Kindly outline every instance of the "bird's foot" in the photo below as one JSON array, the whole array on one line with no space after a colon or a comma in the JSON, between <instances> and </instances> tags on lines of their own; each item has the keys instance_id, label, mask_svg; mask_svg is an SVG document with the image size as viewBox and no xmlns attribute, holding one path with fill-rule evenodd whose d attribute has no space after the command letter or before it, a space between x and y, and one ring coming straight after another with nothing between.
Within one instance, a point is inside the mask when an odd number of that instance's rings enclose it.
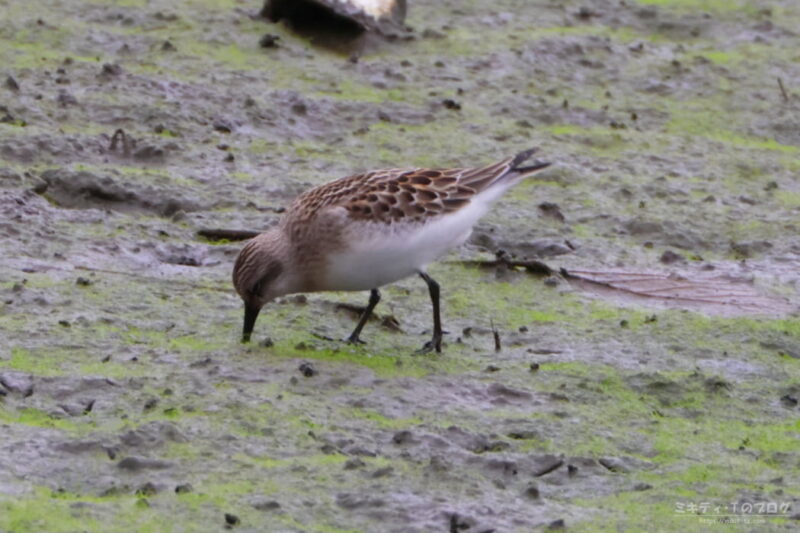
<instances>
[{"instance_id":1,"label":"bird's foot","mask_svg":"<svg viewBox=\"0 0 800 533\"><path fill-rule=\"evenodd\" d=\"M431 340L425 343L422 348L416 351L415 353L420 355L429 353L434 350L438 353L441 353L442 349L441 347L442 341L442 336L434 336Z\"/></svg>"},{"instance_id":2,"label":"bird's foot","mask_svg":"<svg viewBox=\"0 0 800 533\"><path fill-rule=\"evenodd\" d=\"M345 343L353 345L362 345L366 344L366 342L360 339L361 338L357 335L351 335L343 340Z\"/></svg>"}]
</instances>

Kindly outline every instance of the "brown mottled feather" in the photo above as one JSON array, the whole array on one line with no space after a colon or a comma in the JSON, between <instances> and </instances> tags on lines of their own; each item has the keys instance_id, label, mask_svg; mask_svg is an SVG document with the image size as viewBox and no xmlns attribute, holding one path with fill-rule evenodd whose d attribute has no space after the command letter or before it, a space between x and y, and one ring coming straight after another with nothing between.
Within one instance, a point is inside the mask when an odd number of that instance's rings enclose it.
<instances>
[{"instance_id":1,"label":"brown mottled feather","mask_svg":"<svg viewBox=\"0 0 800 533\"><path fill-rule=\"evenodd\" d=\"M312 220L324 207L337 206L345 208L352 219L388 223L406 221L421 221L426 218L456 211L469 204L473 197L507 175L518 161L519 155L484 167L464 169L389 169L348 176L312 189L296 199L289 210L296 220Z\"/></svg>"}]
</instances>

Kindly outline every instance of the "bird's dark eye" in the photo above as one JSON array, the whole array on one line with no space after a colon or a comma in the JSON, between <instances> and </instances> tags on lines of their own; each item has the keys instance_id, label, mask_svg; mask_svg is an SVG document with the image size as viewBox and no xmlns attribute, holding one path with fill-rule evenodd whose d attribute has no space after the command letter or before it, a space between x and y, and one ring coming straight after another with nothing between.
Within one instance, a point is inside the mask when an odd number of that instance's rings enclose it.
<instances>
[{"instance_id":1,"label":"bird's dark eye","mask_svg":"<svg viewBox=\"0 0 800 533\"><path fill-rule=\"evenodd\" d=\"M252 287L249 292L252 296L256 297L262 295L262 290L275 280L282 272L283 268L281 264L276 262L272 264L266 272Z\"/></svg>"}]
</instances>

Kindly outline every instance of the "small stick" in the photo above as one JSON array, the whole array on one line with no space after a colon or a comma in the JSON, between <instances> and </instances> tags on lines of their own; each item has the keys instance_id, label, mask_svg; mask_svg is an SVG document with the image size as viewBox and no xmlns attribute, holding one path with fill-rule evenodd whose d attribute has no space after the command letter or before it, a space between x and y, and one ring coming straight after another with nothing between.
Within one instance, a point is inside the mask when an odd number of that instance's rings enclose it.
<instances>
[{"instance_id":1,"label":"small stick","mask_svg":"<svg viewBox=\"0 0 800 533\"><path fill-rule=\"evenodd\" d=\"M490 322L494 340L495 346L495 352L500 352L502 348L501 343L500 335L498 330L494 327L493 318Z\"/></svg>"},{"instance_id":2,"label":"small stick","mask_svg":"<svg viewBox=\"0 0 800 533\"><path fill-rule=\"evenodd\" d=\"M784 102L788 102L789 101L789 97L787 92L784 86L782 79L778 76L777 81L780 89Z\"/></svg>"},{"instance_id":3,"label":"small stick","mask_svg":"<svg viewBox=\"0 0 800 533\"><path fill-rule=\"evenodd\" d=\"M468 266L476 266L482 268L493 268L501 265L505 265L511 268L524 268L527 272L532 274L549 275L553 273L552 269L544 263L536 260L513 260L504 258L499 260L457 260L448 262Z\"/></svg>"},{"instance_id":4,"label":"small stick","mask_svg":"<svg viewBox=\"0 0 800 533\"><path fill-rule=\"evenodd\" d=\"M121 139L123 150L123 154L127 157L130 153L130 149L127 137L123 129L117 129L112 135L109 147L109 151L115 151L117 146L117 142Z\"/></svg>"},{"instance_id":5,"label":"small stick","mask_svg":"<svg viewBox=\"0 0 800 533\"><path fill-rule=\"evenodd\" d=\"M260 232L256 231L246 230L216 229L212 228L204 228L197 231L197 235L204 237L210 240L221 240L238 241L247 240L257 236Z\"/></svg>"}]
</instances>

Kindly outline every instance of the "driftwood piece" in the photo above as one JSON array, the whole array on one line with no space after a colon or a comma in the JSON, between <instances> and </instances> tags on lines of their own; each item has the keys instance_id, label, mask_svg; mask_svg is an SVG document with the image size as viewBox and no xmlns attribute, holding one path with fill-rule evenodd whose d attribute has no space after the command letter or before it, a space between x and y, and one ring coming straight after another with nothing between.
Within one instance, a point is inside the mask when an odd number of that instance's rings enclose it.
<instances>
[{"instance_id":1,"label":"driftwood piece","mask_svg":"<svg viewBox=\"0 0 800 533\"><path fill-rule=\"evenodd\" d=\"M649 300L685 307L740 315L747 314L786 314L797 310L786 299L761 292L751 281L728 275L687 275L675 273L568 270L561 268L560 275L577 288L611 295L616 294L644 301Z\"/></svg>"}]
</instances>

